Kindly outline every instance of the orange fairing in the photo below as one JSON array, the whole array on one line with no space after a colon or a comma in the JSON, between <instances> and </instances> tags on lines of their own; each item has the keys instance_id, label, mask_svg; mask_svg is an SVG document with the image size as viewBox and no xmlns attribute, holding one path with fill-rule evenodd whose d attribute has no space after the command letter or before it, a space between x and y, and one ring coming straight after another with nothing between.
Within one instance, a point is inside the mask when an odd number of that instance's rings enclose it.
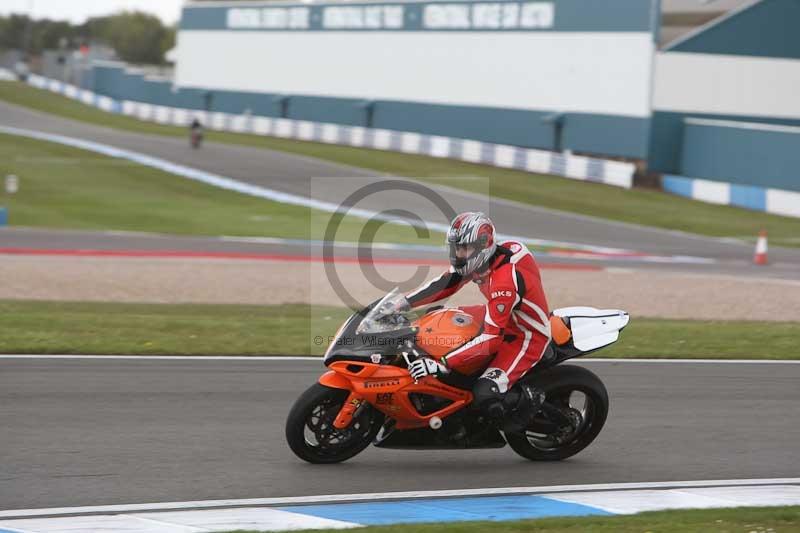
<instances>
[{"instance_id":1,"label":"orange fairing","mask_svg":"<svg viewBox=\"0 0 800 533\"><path fill-rule=\"evenodd\" d=\"M321 384L329 387L350 390L351 388L350 380L345 377L344 376L333 371L329 371L322 375L318 381Z\"/></svg>"},{"instance_id":2,"label":"orange fairing","mask_svg":"<svg viewBox=\"0 0 800 533\"><path fill-rule=\"evenodd\" d=\"M550 318L551 331L552 337L555 343L560 346L566 344L571 339L571 332L561 317L553 315Z\"/></svg>"},{"instance_id":3,"label":"orange fairing","mask_svg":"<svg viewBox=\"0 0 800 533\"><path fill-rule=\"evenodd\" d=\"M472 400L471 392L449 386L430 376L416 382L409 374L407 369L395 366L349 361L341 361L330 364L331 371L322 376L319 381L322 384L351 391L334 423L336 427L341 429L350 425L353 415L364 400L389 417L395 420L397 429L408 429L428 426L431 418L436 417L443 419L468 405ZM430 395L450 400L449 404L436 411L423 415L418 412L408 395L413 393Z\"/></svg>"},{"instance_id":4,"label":"orange fairing","mask_svg":"<svg viewBox=\"0 0 800 533\"><path fill-rule=\"evenodd\" d=\"M475 321L472 316L458 309L443 309L426 314L413 324L420 329L416 339L418 346L426 353L438 359L477 336L480 330L480 324Z\"/></svg>"}]
</instances>

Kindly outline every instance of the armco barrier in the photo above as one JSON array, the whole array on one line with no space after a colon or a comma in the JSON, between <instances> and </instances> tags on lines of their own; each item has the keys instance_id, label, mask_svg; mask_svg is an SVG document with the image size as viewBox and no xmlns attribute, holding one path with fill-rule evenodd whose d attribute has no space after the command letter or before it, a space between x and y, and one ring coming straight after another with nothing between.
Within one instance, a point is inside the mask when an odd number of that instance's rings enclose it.
<instances>
[{"instance_id":1,"label":"armco barrier","mask_svg":"<svg viewBox=\"0 0 800 533\"><path fill-rule=\"evenodd\" d=\"M697 200L722 205L731 205L774 214L800 218L800 192L790 191L716 181L689 178L680 176L664 175L662 179L662 185L665 191Z\"/></svg>"},{"instance_id":2,"label":"armco barrier","mask_svg":"<svg viewBox=\"0 0 800 533\"><path fill-rule=\"evenodd\" d=\"M198 118L204 126L212 130L244 133L369 148L454 159L535 173L547 174L627 188L633 187L634 164L511 146L494 144L465 139L426 135L415 133L248 115L238 115L161 106L133 101L119 101L58 81L31 74L27 80L32 86L54 92L113 113L119 113L147 121L186 127L194 118Z\"/></svg>"}]
</instances>

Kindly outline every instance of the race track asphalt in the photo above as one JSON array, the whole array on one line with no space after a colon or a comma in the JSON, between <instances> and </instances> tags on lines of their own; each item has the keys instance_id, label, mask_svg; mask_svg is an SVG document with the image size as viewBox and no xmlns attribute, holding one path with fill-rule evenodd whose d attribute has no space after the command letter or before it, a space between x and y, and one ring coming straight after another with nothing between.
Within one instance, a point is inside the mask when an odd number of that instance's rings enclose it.
<instances>
[{"instance_id":1,"label":"race track asphalt","mask_svg":"<svg viewBox=\"0 0 800 533\"><path fill-rule=\"evenodd\" d=\"M368 184L378 183L390 178L371 171L283 152L217 143L208 143L199 151L189 148L186 139L134 133L73 121L0 102L0 125L10 126L69 136L131 150L282 192L333 202L343 202L347 196ZM690 255L734 262L744 266L752 256L752 245L740 242L703 237L676 232L613 222L496 199L491 200L448 188L429 187L440 194L455 211L487 209L503 233L542 239L620 248L661 255ZM430 202L422 201L417 193L392 190L374 194L357 203L358 207L379 211L401 208L411 210L425 220L447 222L442 212ZM800 259L800 250L771 249L773 261L793 265L796 272Z\"/></svg>"},{"instance_id":2,"label":"race track asphalt","mask_svg":"<svg viewBox=\"0 0 800 533\"><path fill-rule=\"evenodd\" d=\"M799 477L797 445L800 440L800 387L800 364L732 364L583 362L605 381L611 396L611 418L597 441L578 456L560 463L533 463L519 458L508 448L496 450L418 452L370 449L345 464L326 466L307 465L294 457L284 442L284 420L293 401L324 369L319 361L0 359L0 510L87 505L396 491L617 482Z\"/></svg>"}]
</instances>

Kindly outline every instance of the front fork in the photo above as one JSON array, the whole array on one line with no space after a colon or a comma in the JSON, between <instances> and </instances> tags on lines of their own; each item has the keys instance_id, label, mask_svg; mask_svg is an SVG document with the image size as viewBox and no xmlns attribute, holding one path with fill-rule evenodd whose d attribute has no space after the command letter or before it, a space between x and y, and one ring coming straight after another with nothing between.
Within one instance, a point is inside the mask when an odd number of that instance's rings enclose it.
<instances>
[{"instance_id":1,"label":"front fork","mask_svg":"<svg viewBox=\"0 0 800 533\"><path fill-rule=\"evenodd\" d=\"M347 399L333 422L334 428L341 430L349 427L355 417L361 410L365 404L365 399L354 392L350 392Z\"/></svg>"},{"instance_id":2,"label":"front fork","mask_svg":"<svg viewBox=\"0 0 800 533\"><path fill-rule=\"evenodd\" d=\"M361 409L363 409L365 402L364 398L354 392L350 391L348 397L334 420L333 425L336 429L341 430L347 428L352 422L353 418L359 414ZM350 390L351 384L349 380L343 376L333 371L328 371L320 377L319 383L324 386L346 390Z\"/></svg>"}]
</instances>

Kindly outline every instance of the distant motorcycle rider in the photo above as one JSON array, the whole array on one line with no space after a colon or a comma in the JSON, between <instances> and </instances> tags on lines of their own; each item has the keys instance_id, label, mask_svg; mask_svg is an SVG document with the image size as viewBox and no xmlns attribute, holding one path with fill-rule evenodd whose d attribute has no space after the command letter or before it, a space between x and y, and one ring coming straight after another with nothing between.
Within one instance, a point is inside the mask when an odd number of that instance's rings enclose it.
<instances>
[{"instance_id":1,"label":"distant motorcycle rider","mask_svg":"<svg viewBox=\"0 0 800 533\"><path fill-rule=\"evenodd\" d=\"M416 380L431 375L438 376L466 368L486 368L473 386L474 404L486 415L499 424L511 412L530 412L533 406L536 410L543 400L543 393L525 385L514 406L503 401L507 391L541 359L551 337L548 306L542 285L539 269L533 256L524 244L516 241L508 241L497 244L494 224L484 213L466 211L453 220L446 236L451 266L448 271L406 296L411 307L423 306L451 296L469 282L475 282L487 300L486 305L461 308L483 323L482 332L469 342L455 349L439 360L423 357L411 363L408 370Z\"/></svg>"},{"instance_id":2,"label":"distant motorcycle rider","mask_svg":"<svg viewBox=\"0 0 800 533\"><path fill-rule=\"evenodd\" d=\"M202 142L204 135L204 129L202 124L199 119L195 117L190 125L190 143L193 148L199 148Z\"/></svg>"}]
</instances>

